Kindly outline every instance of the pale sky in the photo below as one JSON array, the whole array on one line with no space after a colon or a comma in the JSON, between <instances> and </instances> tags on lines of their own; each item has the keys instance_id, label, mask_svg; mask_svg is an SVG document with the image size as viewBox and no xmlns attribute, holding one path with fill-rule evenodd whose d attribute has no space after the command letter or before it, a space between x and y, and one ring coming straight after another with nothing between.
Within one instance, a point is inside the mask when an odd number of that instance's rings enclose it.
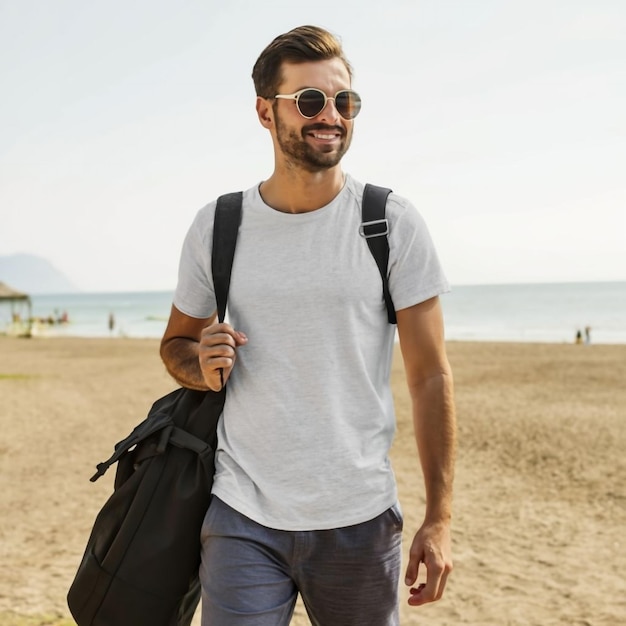
<instances>
[{"instance_id":1,"label":"pale sky","mask_svg":"<svg viewBox=\"0 0 626 626\"><path fill-rule=\"evenodd\" d=\"M250 187L271 175L273 159L269 135L257 122L251 69L260 52L275 36L303 23L318 24L339 35L355 71L354 85L364 100L344 169L360 180L386 186L411 200L426 219L451 284L626 280L626 3L622 0L352 0L311 2L235 0L0 0L0 255L23 252L44 256L84 291L167 290L175 287L181 242L197 210L220 194Z\"/></svg>"}]
</instances>

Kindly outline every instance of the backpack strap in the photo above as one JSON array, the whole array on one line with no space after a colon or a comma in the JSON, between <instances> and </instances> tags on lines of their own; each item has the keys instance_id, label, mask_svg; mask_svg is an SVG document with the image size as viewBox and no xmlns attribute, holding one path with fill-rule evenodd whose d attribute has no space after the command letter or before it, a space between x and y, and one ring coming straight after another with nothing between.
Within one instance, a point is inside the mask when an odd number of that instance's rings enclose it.
<instances>
[{"instance_id":1,"label":"backpack strap","mask_svg":"<svg viewBox=\"0 0 626 626\"><path fill-rule=\"evenodd\" d=\"M362 223L359 230L360 235L365 238L378 267L383 283L383 296L387 310L389 324L396 324L396 319L395 309L389 289L387 271L388 273L389 244L388 240L389 224L385 216L387 197L391 193L390 189L369 184L365 184L362 203Z\"/></svg>"},{"instance_id":2,"label":"backpack strap","mask_svg":"<svg viewBox=\"0 0 626 626\"><path fill-rule=\"evenodd\" d=\"M212 249L212 271L219 323L223 322L226 312L231 273L238 233L241 220L243 192L235 192L218 197L214 221Z\"/></svg>"}]
</instances>

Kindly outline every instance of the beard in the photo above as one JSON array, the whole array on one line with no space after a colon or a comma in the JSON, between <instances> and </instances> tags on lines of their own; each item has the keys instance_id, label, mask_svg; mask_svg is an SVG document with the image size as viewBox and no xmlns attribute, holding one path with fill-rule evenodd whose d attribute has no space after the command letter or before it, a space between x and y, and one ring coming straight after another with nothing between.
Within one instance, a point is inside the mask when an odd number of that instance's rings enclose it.
<instances>
[{"instance_id":1,"label":"beard","mask_svg":"<svg viewBox=\"0 0 626 626\"><path fill-rule=\"evenodd\" d=\"M311 173L315 173L330 169L338 165L350 146L351 140L351 132L341 127L322 124L313 124L303 127L299 132L286 126L282 121L279 116L275 114L276 133L277 141L288 162L300 167ZM341 139L338 147L332 146L317 148L313 148L306 140L306 134L314 130L337 132L341 132Z\"/></svg>"}]
</instances>

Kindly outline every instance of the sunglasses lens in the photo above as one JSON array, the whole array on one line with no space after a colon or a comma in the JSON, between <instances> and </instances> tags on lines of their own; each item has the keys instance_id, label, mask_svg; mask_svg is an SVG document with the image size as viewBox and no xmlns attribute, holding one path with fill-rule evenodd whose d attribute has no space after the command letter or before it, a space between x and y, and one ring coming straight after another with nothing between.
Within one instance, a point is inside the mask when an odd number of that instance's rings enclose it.
<instances>
[{"instance_id":1,"label":"sunglasses lens","mask_svg":"<svg viewBox=\"0 0 626 626\"><path fill-rule=\"evenodd\" d=\"M297 105L300 112L305 118L313 118L320 114L325 107L327 101L324 93L316 89L307 89L301 92L297 100ZM335 105L340 115L345 119L350 120L355 118L358 114L361 108L361 100L359 95L355 92L351 90L345 90L337 93L335 99Z\"/></svg>"},{"instance_id":2,"label":"sunglasses lens","mask_svg":"<svg viewBox=\"0 0 626 626\"><path fill-rule=\"evenodd\" d=\"M325 97L323 93L317 90L311 89L307 89L300 94L297 102L299 110L304 117L312 118L317 116L322 110L325 104Z\"/></svg>"},{"instance_id":3,"label":"sunglasses lens","mask_svg":"<svg viewBox=\"0 0 626 626\"><path fill-rule=\"evenodd\" d=\"M358 114L361 108L361 100L359 95L355 92L350 90L346 90L337 93L335 102L337 110L342 117L349 120L354 119Z\"/></svg>"}]
</instances>

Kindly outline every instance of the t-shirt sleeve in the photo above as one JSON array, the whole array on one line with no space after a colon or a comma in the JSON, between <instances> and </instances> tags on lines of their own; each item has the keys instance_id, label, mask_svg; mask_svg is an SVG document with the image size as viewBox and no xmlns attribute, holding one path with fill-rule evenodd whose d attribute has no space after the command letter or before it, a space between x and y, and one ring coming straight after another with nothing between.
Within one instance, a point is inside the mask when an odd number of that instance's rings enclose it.
<instances>
[{"instance_id":1,"label":"t-shirt sleeve","mask_svg":"<svg viewBox=\"0 0 626 626\"><path fill-rule=\"evenodd\" d=\"M415 207L404 199L393 194L389 197L387 208L390 219L390 228L389 241L390 247L389 270L389 287L396 310L404 309L449 291L450 287L444 273L433 242L425 222Z\"/></svg>"},{"instance_id":2,"label":"t-shirt sleeve","mask_svg":"<svg viewBox=\"0 0 626 626\"><path fill-rule=\"evenodd\" d=\"M211 257L213 222L215 202L200 210L196 216L184 240L181 252L178 274L178 281L173 300L174 304L179 311L191 317L202 319L210 317L216 311L216 303L211 268Z\"/></svg>"}]
</instances>

